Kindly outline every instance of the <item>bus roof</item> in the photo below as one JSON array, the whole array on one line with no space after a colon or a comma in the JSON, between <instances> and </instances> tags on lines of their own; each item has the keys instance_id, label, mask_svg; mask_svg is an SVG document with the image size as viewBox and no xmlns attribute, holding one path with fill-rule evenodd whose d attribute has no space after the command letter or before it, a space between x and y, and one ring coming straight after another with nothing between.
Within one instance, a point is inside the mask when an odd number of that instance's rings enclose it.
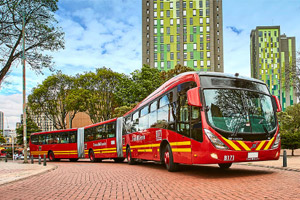
<instances>
[{"instance_id":1,"label":"bus roof","mask_svg":"<svg viewBox=\"0 0 300 200\"><path fill-rule=\"evenodd\" d=\"M77 131L77 128L73 128L71 129L67 129L57 130L51 131L41 132L33 133L30 135L38 135L42 134L55 133L65 132L72 131Z\"/></svg>"},{"instance_id":2,"label":"bus roof","mask_svg":"<svg viewBox=\"0 0 300 200\"><path fill-rule=\"evenodd\" d=\"M240 79L255 82L260 83L265 85L266 84L262 81L253 78L241 76L236 76L232 74L229 74L217 72L205 72L193 71L191 72L185 72L178 75L170 79L163 84L153 92L147 97L139 103L131 110L124 115L125 116L140 108L163 93L167 90L172 88L184 82L186 82L190 80L193 80L200 76L222 77L227 78Z\"/></svg>"},{"instance_id":3,"label":"bus roof","mask_svg":"<svg viewBox=\"0 0 300 200\"><path fill-rule=\"evenodd\" d=\"M89 125L84 127L84 129L93 127L104 124L116 121L117 119L118 118L115 118L108 120L96 123L96 124Z\"/></svg>"}]
</instances>

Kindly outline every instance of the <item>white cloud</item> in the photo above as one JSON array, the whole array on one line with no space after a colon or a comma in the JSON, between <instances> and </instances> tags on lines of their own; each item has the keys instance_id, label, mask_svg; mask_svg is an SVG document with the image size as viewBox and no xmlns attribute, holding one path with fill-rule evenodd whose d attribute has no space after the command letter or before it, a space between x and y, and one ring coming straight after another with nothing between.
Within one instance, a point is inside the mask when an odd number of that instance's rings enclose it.
<instances>
[{"instance_id":1,"label":"white cloud","mask_svg":"<svg viewBox=\"0 0 300 200\"><path fill-rule=\"evenodd\" d=\"M0 96L0 112L1 110L4 114L4 126L6 130L7 126L8 125L10 129L14 129L16 125L16 122L20 122L20 115L23 113L22 108L22 103L23 99L22 94L15 94L11 95L7 95L9 96L1 95Z\"/></svg>"}]
</instances>

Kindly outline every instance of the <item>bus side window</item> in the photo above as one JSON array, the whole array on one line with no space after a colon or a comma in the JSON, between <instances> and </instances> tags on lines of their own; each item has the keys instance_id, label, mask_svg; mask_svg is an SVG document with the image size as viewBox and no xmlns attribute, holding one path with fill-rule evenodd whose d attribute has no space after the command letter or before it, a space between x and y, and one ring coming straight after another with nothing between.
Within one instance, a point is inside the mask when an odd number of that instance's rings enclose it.
<instances>
[{"instance_id":1,"label":"bus side window","mask_svg":"<svg viewBox=\"0 0 300 200\"><path fill-rule=\"evenodd\" d=\"M132 134L134 132L140 131L139 130L139 126L138 128L139 122L139 111L136 111L133 115L132 119L133 123L131 129Z\"/></svg>"},{"instance_id":2,"label":"bus side window","mask_svg":"<svg viewBox=\"0 0 300 200\"><path fill-rule=\"evenodd\" d=\"M76 132L72 131L73 132L69 132L69 143L76 143Z\"/></svg>"},{"instance_id":3,"label":"bus side window","mask_svg":"<svg viewBox=\"0 0 300 200\"><path fill-rule=\"evenodd\" d=\"M114 122L112 123L107 124L108 129L108 133L107 137L110 138L112 138L116 136L115 133L115 123Z\"/></svg>"},{"instance_id":4,"label":"bus side window","mask_svg":"<svg viewBox=\"0 0 300 200\"><path fill-rule=\"evenodd\" d=\"M100 126L102 126L102 139L107 139L108 131L107 127L108 129L107 124L104 124Z\"/></svg>"},{"instance_id":5,"label":"bus side window","mask_svg":"<svg viewBox=\"0 0 300 200\"><path fill-rule=\"evenodd\" d=\"M149 127L152 128L156 127L157 123L157 101L154 101L154 103L153 101L151 105L150 103L150 110L149 123Z\"/></svg>"},{"instance_id":6,"label":"bus side window","mask_svg":"<svg viewBox=\"0 0 300 200\"><path fill-rule=\"evenodd\" d=\"M140 112L139 125L139 130L144 130L149 128L149 105L145 106Z\"/></svg>"},{"instance_id":7,"label":"bus side window","mask_svg":"<svg viewBox=\"0 0 300 200\"><path fill-rule=\"evenodd\" d=\"M53 142L53 135L51 134L47 134L46 137L46 144L52 144Z\"/></svg>"},{"instance_id":8,"label":"bus side window","mask_svg":"<svg viewBox=\"0 0 300 200\"><path fill-rule=\"evenodd\" d=\"M124 120L124 123L123 130L124 128L123 135L131 133L131 127L132 125L131 116L127 116Z\"/></svg>"},{"instance_id":9,"label":"bus side window","mask_svg":"<svg viewBox=\"0 0 300 200\"><path fill-rule=\"evenodd\" d=\"M68 138L69 140L68 136L68 132L64 132L62 135L61 143L69 143L69 141Z\"/></svg>"},{"instance_id":10,"label":"bus side window","mask_svg":"<svg viewBox=\"0 0 300 200\"><path fill-rule=\"evenodd\" d=\"M95 128L95 134L96 132L95 136L95 140L101 140L102 138L102 134L101 130L102 132L101 127L102 129L101 125L96 127Z\"/></svg>"},{"instance_id":11,"label":"bus side window","mask_svg":"<svg viewBox=\"0 0 300 200\"><path fill-rule=\"evenodd\" d=\"M58 144L59 142L58 135L56 134L52 134L53 136L53 144Z\"/></svg>"}]
</instances>

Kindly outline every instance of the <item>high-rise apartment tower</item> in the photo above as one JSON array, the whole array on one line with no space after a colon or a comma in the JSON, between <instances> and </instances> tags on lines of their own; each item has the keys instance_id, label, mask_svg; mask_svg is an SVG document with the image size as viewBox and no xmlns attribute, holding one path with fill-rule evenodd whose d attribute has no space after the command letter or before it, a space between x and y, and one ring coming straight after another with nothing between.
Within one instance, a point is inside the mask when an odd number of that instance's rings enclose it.
<instances>
[{"instance_id":1,"label":"high-rise apartment tower","mask_svg":"<svg viewBox=\"0 0 300 200\"><path fill-rule=\"evenodd\" d=\"M4 127L4 114L1 110L0 112L0 133L1 131L3 135Z\"/></svg>"},{"instance_id":2,"label":"high-rise apartment tower","mask_svg":"<svg viewBox=\"0 0 300 200\"><path fill-rule=\"evenodd\" d=\"M223 34L222 11L222 0L142 0L142 46L143 64L147 64L160 70L168 70L174 68L176 64L179 64L193 68L200 71L207 71L224 72L223 63Z\"/></svg>"},{"instance_id":3,"label":"high-rise apartment tower","mask_svg":"<svg viewBox=\"0 0 300 200\"><path fill-rule=\"evenodd\" d=\"M275 95L279 98L283 108L285 110L286 107L292 105L297 102L296 90L293 86L291 78L292 72L295 72L296 56L295 37L288 37L284 34L281 35L280 30L280 26L259 26L252 30L250 37L251 69L251 76L258 79L263 80L268 86L272 95Z\"/></svg>"}]
</instances>

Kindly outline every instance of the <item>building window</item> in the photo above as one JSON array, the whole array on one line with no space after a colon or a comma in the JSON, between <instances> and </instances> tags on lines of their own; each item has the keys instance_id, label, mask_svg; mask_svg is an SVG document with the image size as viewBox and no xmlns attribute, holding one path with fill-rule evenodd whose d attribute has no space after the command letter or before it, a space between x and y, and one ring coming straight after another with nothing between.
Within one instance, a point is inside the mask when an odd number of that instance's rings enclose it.
<instances>
[{"instance_id":1,"label":"building window","mask_svg":"<svg viewBox=\"0 0 300 200\"><path fill-rule=\"evenodd\" d=\"M147 38L151 37L150 36L148 32L147 34Z\"/></svg>"},{"instance_id":2,"label":"building window","mask_svg":"<svg viewBox=\"0 0 300 200\"><path fill-rule=\"evenodd\" d=\"M184 44L184 50L187 50L187 44Z\"/></svg>"},{"instance_id":3,"label":"building window","mask_svg":"<svg viewBox=\"0 0 300 200\"><path fill-rule=\"evenodd\" d=\"M183 3L183 8L186 8L186 2L184 0L183 2L182 5Z\"/></svg>"},{"instance_id":4,"label":"building window","mask_svg":"<svg viewBox=\"0 0 300 200\"><path fill-rule=\"evenodd\" d=\"M160 17L163 17L164 16L164 12L162 10L160 13Z\"/></svg>"},{"instance_id":5,"label":"building window","mask_svg":"<svg viewBox=\"0 0 300 200\"><path fill-rule=\"evenodd\" d=\"M157 34L157 28L154 28L154 34Z\"/></svg>"},{"instance_id":6,"label":"building window","mask_svg":"<svg viewBox=\"0 0 300 200\"><path fill-rule=\"evenodd\" d=\"M179 9L180 7L180 2L178 0L176 3L176 8Z\"/></svg>"},{"instance_id":7,"label":"building window","mask_svg":"<svg viewBox=\"0 0 300 200\"><path fill-rule=\"evenodd\" d=\"M177 60L180 60L180 52L177 52Z\"/></svg>"},{"instance_id":8,"label":"building window","mask_svg":"<svg viewBox=\"0 0 300 200\"><path fill-rule=\"evenodd\" d=\"M198 61L194 60L194 67L197 68L197 62Z\"/></svg>"},{"instance_id":9,"label":"building window","mask_svg":"<svg viewBox=\"0 0 300 200\"><path fill-rule=\"evenodd\" d=\"M210 41L210 35L208 33L206 36L206 40L209 41Z\"/></svg>"},{"instance_id":10,"label":"building window","mask_svg":"<svg viewBox=\"0 0 300 200\"><path fill-rule=\"evenodd\" d=\"M164 20L162 18L160 21L160 25L164 25Z\"/></svg>"},{"instance_id":11,"label":"building window","mask_svg":"<svg viewBox=\"0 0 300 200\"><path fill-rule=\"evenodd\" d=\"M219 23L217 23L217 28L219 28Z\"/></svg>"},{"instance_id":12,"label":"building window","mask_svg":"<svg viewBox=\"0 0 300 200\"><path fill-rule=\"evenodd\" d=\"M167 34L170 34L170 27L167 27Z\"/></svg>"},{"instance_id":13,"label":"building window","mask_svg":"<svg viewBox=\"0 0 300 200\"><path fill-rule=\"evenodd\" d=\"M195 25L193 28L193 32L196 33L197 31L197 27Z\"/></svg>"},{"instance_id":14,"label":"building window","mask_svg":"<svg viewBox=\"0 0 300 200\"><path fill-rule=\"evenodd\" d=\"M200 35L200 42L203 42L203 35Z\"/></svg>"},{"instance_id":15,"label":"building window","mask_svg":"<svg viewBox=\"0 0 300 200\"><path fill-rule=\"evenodd\" d=\"M190 59L194 59L194 57L193 52L190 52Z\"/></svg>"},{"instance_id":16,"label":"building window","mask_svg":"<svg viewBox=\"0 0 300 200\"><path fill-rule=\"evenodd\" d=\"M195 42L193 45L194 50L197 50L197 44Z\"/></svg>"},{"instance_id":17,"label":"building window","mask_svg":"<svg viewBox=\"0 0 300 200\"><path fill-rule=\"evenodd\" d=\"M164 45L162 43L160 46L160 51L164 51Z\"/></svg>"},{"instance_id":18,"label":"building window","mask_svg":"<svg viewBox=\"0 0 300 200\"><path fill-rule=\"evenodd\" d=\"M171 27L173 24L173 19L171 17L170 22Z\"/></svg>"},{"instance_id":19,"label":"building window","mask_svg":"<svg viewBox=\"0 0 300 200\"><path fill-rule=\"evenodd\" d=\"M180 15L179 10L176 10L176 17L180 17Z\"/></svg>"},{"instance_id":20,"label":"building window","mask_svg":"<svg viewBox=\"0 0 300 200\"><path fill-rule=\"evenodd\" d=\"M157 53L154 53L154 60L157 60Z\"/></svg>"},{"instance_id":21,"label":"building window","mask_svg":"<svg viewBox=\"0 0 300 200\"><path fill-rule=\"evenodd\" d=\"M183 27L183 31L186 35L187 31L187 27Z\"/></svg>"},{"instance_id":22,"label":"building window","mask_svg":"<svg viewBox=\"0 0 300 200\"><path fill-rule=\"evenodd\" d=\"M149 48L150 44L149 41L147 41L147 45Z\"/></svg>"},{"instance_id":23,"label":"building window","mask_svg":"<svg viewBox=\"0 0 300 200\"><path fill-rule=\"evenodd\" d=\"M167 17L170 17L170 10L168 10L166 11Z\"/></svg>"},{"instance_id":24,"label":"building window","mask_svg":"<svg viewBox=\"0 0 300 200\"><path fill-rule=\"evenodd\" d=\"M157 62L154 62L154 67L157 68Z\"/></svg>"},{"instance_id":25,"label":"building window","mask_svg":"<svg viewBox=\"0 0 300 200\"><path fill-rule=\"evenodd\" d=\"M210 10L208 9L206 9L206 16L209 16L210 14Z\"/></svg>"},{"instance_id":26,"label":"building window","mask_svg":"<svg viewBox=\"0 0 300 200\"><path fill-rule=\"evenodd\" d=\"M200 43L200 50L203 50L204 49L203 45L204 47L203 43Z\"/></svg>"},{"instance_id":27,"label":"building window","mask_svg":"<svg viewBox=\"0 0 300 200\"><path fill-rule=\"evenodd\" d=\"M146 5L149 6L149 1L147 1Z\"/></svg>"},{"instance_id":28,"label":"building window","mask_svg":"<svg viewBox=\"0 0 300 200\"><path fill-rule=\"evenodd\" d=\"M200 33L203 33L203 27L201 25L200 29Z\"/></svg>"},{"instance_id":29,"label":"building window","mask_svg":"<svg viewBox=\"0 0 300 200\"><path fill-rule=\"evenodd\" d=\"M210 0L206 0L206 7L210 7Z\"/></svg>"},{"instance_id":30,"label":"building window","mask_svg":"<svg viewBox=\"0 0 300 200\"><path fill-rule=\"evenodd\" d=\"M210 43L208 41L206 45L208 51L209 49L210 51Z\"/></svg>"},{"instance_id":31,"label":"building window","mask_svg":"<svg viewBox=\"0 0 300 200\"><path fill-rule=\"evenodd\" d=\"M160 33L164 33L164 28L160 28Z\"/></svg>"},{"instance_id":32,"label":"building window","mask_svg":"<svg viewBox=\"0 0 300 200\"><path fill-rule=\"evenodd\" d=\"M184 61L184 66L187 66L187 61Z\"/></svg>"},{"instance_id":33,"label":"building window","mask_svg":"<svg viewBox=\"0 0 300 200\"><path fill-rule=\"evenodd\" d=\"M174 41L174 36L172 34L170 37L170 42L173 43Z\"/></svg>"},{"instance_id":34,"label":"building window","mask_svg":"<svg viewBox=\"0 0 300 200\"><path fill-rule=\"evenodd\" d=\"M164 62L161 62L161 68L164 68Z\"/></svg>"},{"instance_id":35,"label":"building window","mask_svg":"<svg viewBox=\"0 0 300 200\"><path fill-rule=\"evenodd\" d=\"M154 18L158 17L157 16L157 12L155 10L154 12Z\"/></svg>"},{"instance_id":36,"label":"building window","mask_svg":"<svg viewBox=\"0 0 300 200\"><path fill-rule=\"evenodd\" d=\"M177 29L177 34L181 33L180 32L180 27L179 26L175 29Z\"/></svg>"},{"instance_id":37,"label":"building window","mask_svg":"<svg viewBox=\"0 0 300 200\"><path fill-rule=\"evenodd\" d=\"M165 3L161 2L160 5L160 7L162 10L164 6L162 5Z\"/></svg>"},{"instance_id":38,"label":"building window","mask_svg":"<svg viewBox=\"0 0 300 200\"><path fill-rule=\"evenodd\" d=\"M194 35L192 33L190 36L190 42L194 42Z\"/></svg>"},{"instance_id":39,"label":"building window","mask_svg":"<svg viewBox=\"0 0 300 200\"><path fill-rule=\"evenodd\" d=\"M207 67L210 67L210 60L207 60Z\"/></svg>"},{"instance_id":40,"label":"building window","mask_svg":"<svg viewBox=\"0 0 300 200\"><path fill-rule=\"evenodd\" d=\"M169 53L170 49L170 44L167 44L167 50Z\"/></svg>"},{"instance_id":41,"label":"building window","mask_svg":"<svg viewBox=\"0 0 300 200\"><path fill-rule=\"evenodd\" d=\"M199 15L202 16L203 16L203 9L200 9L199 11Z\"/></svg>"},{"instance_id":42,"label":"building window","mask_svg":"<svg viewBox=\"0 0 300 200\"><path fill-rule=\"evenodd\" d=\"M207 52L207 58L210 58L210 52Z\"/></svg>"},{"instance_id":43,"label":"building window","mask_svg":"<svg viewBox=\"0 0 300 200\"><path fill-rule=\"evenodd\" d=\"M180 51L180 43L177 43L177 51Z\"/></svg>"},{"instance_id":44,"label":"building window","mask_svg":"<svg viewBox=\"0 0 300 200\"><path fill-rule=\"evenodd\" d=\"M149 9L147 9L146 13L149 14Z\"/></svg>"},{"instance_id":45,"label":"building window","mask_svg":"<svg viewBox=\"0 0 300 200\"><path fill-rule=\"evenodd\" d=\"M220 60L220 56L218 56L218 60Z\"/></svg>"},{"instance_id":46,"label":"building window","mask_svg":"<svg viewBox=\"0 0 300 200\"><path fill-rule=\"evenodd\" d=\"M203 3L202 0L200 0L199 3L199 7L202 8L203 7Z\"/></svg>"},{"instance_id":47,"label":"building window","mask_svg":"<svg viewBox=\"0 0 300 200\"><path fill-rule=\"evenodd\" d=\"M199 19L199 23L202 24L203 24L203 18L200 17Z\"/></svg>"},{"instance_id":48,"label":"building window","mask_svg":"<svg viewBox=\"0 0 300 200\"><path fill-rule=\"evenodd\" d=\"M206 28L207 33L208 32L210 32L210 27L208 25Z\"/></svg>"},{"instance_id":49,"label":"building window","mask_svg":"<svg viewBox=\"0 0 300 200\"><path fill-rule=\"evenodd\" d=\"M193 25L193 18L190 18L190 25Z\"/></svg>"},{"instance_id":50,"label":"building window","mask_svg":"<svg viewBox=\"0 0 300 200\"><path fill-rule=\"evenodd\" d=\"M170 69L171 67L171 62L169 61L167 61L167 68Z\"/></svg>"},{"instance_id":51,"label":"building window","mask_svg":"<svg viewBox=\"0 0 300 200\"><path fill-rule=\"evenodd\" d=\"M164 43L164 36L160 36L160 42L163 43Z\"/></svg>"},{"instance_id":52,"label":"building window","mask_svg":"<svg viewBox=\"0 0 300 200\"><path fill-rule=\"evenodd\" d=\"M173 2L170 2L170 9L173 9Z\"/></svg>"},{"instance_id":53,"label":"building window","mask_svg":"<svg viewBox=\"0 0 300 200\"><path fill-rule=\"evenodd\" d=\"M178 17L177 21L177 25L181 24L180 23L180 19Z\"/></svg>"},{"instance_id":54,"label":"building window","mask_svg":"<svg viewBox=\"0 0 300 200\"><path fill-rule=\"evenodd\" d=\"M149 18L148 16L146 21L149 22L150 21Z\"/></svg>"},{"instance_id":55,"label":"building window","mask_svg":"<svg viewBox=\"0 0 300 200\"><path fill-rule=\"evenodd\" d=\"M202 59L200 62L200 66L203 67L204 67L204 61Z\"/></svg>"},{"instance_id":56,"label":"building window","mask_svg":"<svg viewBox=\"0 0 300 200\"><path fill-rule=\"evenodd\" d=\"M154 19L154 25L157 25L157 19Z\"/></svg>"},{"instance_id":57,"label":"building window","mask_svg":"<svg viewBox=\"0 0 300 200\"><path fill-rule=\"evenodd\" d=\"M157 45L154 45L154 51L157 51Z\"/></svg>"},{"instance_id":58,"label":"building window","mask_svg":"<svg viewBox=\"0 0 300 200\"><path fill-rule=\"evenodd\" d=\"M154 36L154 43L157 43L157 36Z\"/></svg>"},{"instance_id":59,"label":"building window","mask_svg":"<svg viewBox=\"0 0 300 200\"><path fill-rule=\"evenodd\" d=\"M219 7L217 5L217 11L219 11Z\"/></svg>"},{"instance_id":60,"label":"building window","mask_svg":"<svg viewBox=\"0 0 300 200\"><path fill-rule=\"evenodd\" d=\"M183 15L185 18L186 14L186 10L183 10Z\"/></svg>"},{"instance_id":61,"label":"building window","mask_svg":"<svg viewBox=\"0 0 300 200\"><path fill-rule=\"evenodd\" d=\"M187 59L187 52L184 52L184 59Z\"/></svg>"},{"instance_id":62,"label":"building window","mask_svg":"<svg viewBox=\"0 0 300 200\"><path fill-rule=\"evenodd\" d=\"M206 18L206 23L209 24L210 22L210 18Z\"/></svg>"},{"instance_id":63,"label":"building window","mask_svg":"<svg viewBox=\"0 0 300 200\"><path fill-rule=\"evenodd\" d=\"M149 25L147 25L147 30L149 30Z\"/></svg>"},{"instance_id":64,"label":"building window","mask_svg":"<svg viewBox=\"0 0 300 200\"><path fill-rule=\"evenodd\" d=\"M160 56L160 60L162 60L163 62L164 58L164 53L161 53Z\"/></svg>"},{"instance_id":65,"label":"building window","mask_svg":"<svg viewBox=\"0 0 300 200\"><path fill-rule=\"evenodd\" d=\"M170 54L170 59L173 60L174 60L174 53L172 51Z\"/></svg>"},{"instance_id":66,"label":"building window","mask_svg":"<svg viewBox=\"0 0 300 200\"><path fill-rule=\"evenodd\" d=\"M183 18L183 25L186 25L186 18Z\"/></svg>"},{"instance_id":67,"label":"building window","mask_svg":"<svg viewBox=\"0 0 300 200\"><path fill-rule=\"evenodd\" d=\"M154 9L157 9L157 3L154 3Z\"/></svg>"},{"instance_id":68,"label":"building window","mask_svg":"<svg viewBox=\"0 0 300 200\"><path fill-rule=\"evenodd\" d=\"M196 16L196 10L194 8L193 12L193 16Z\"/></svg>"},{"instance_id":69,"label":"building window","mask_svg":"<svg viewBox=\"0 0 300 200\"><path fill-rule=\"evenodd\" d=\"M193 1L191 1L189 2L190 8L193 8Z\"/></svg>"},{"instance_id":70,"label":"building window","mask_svg":"<svg viewBox=\"0 0 300 200\"><path fill-rule=\"evenodd\" d=\"M183 41L186 42L187 42L187 35L184 35L183 37Z\"/></svg>"}]
</instances>

